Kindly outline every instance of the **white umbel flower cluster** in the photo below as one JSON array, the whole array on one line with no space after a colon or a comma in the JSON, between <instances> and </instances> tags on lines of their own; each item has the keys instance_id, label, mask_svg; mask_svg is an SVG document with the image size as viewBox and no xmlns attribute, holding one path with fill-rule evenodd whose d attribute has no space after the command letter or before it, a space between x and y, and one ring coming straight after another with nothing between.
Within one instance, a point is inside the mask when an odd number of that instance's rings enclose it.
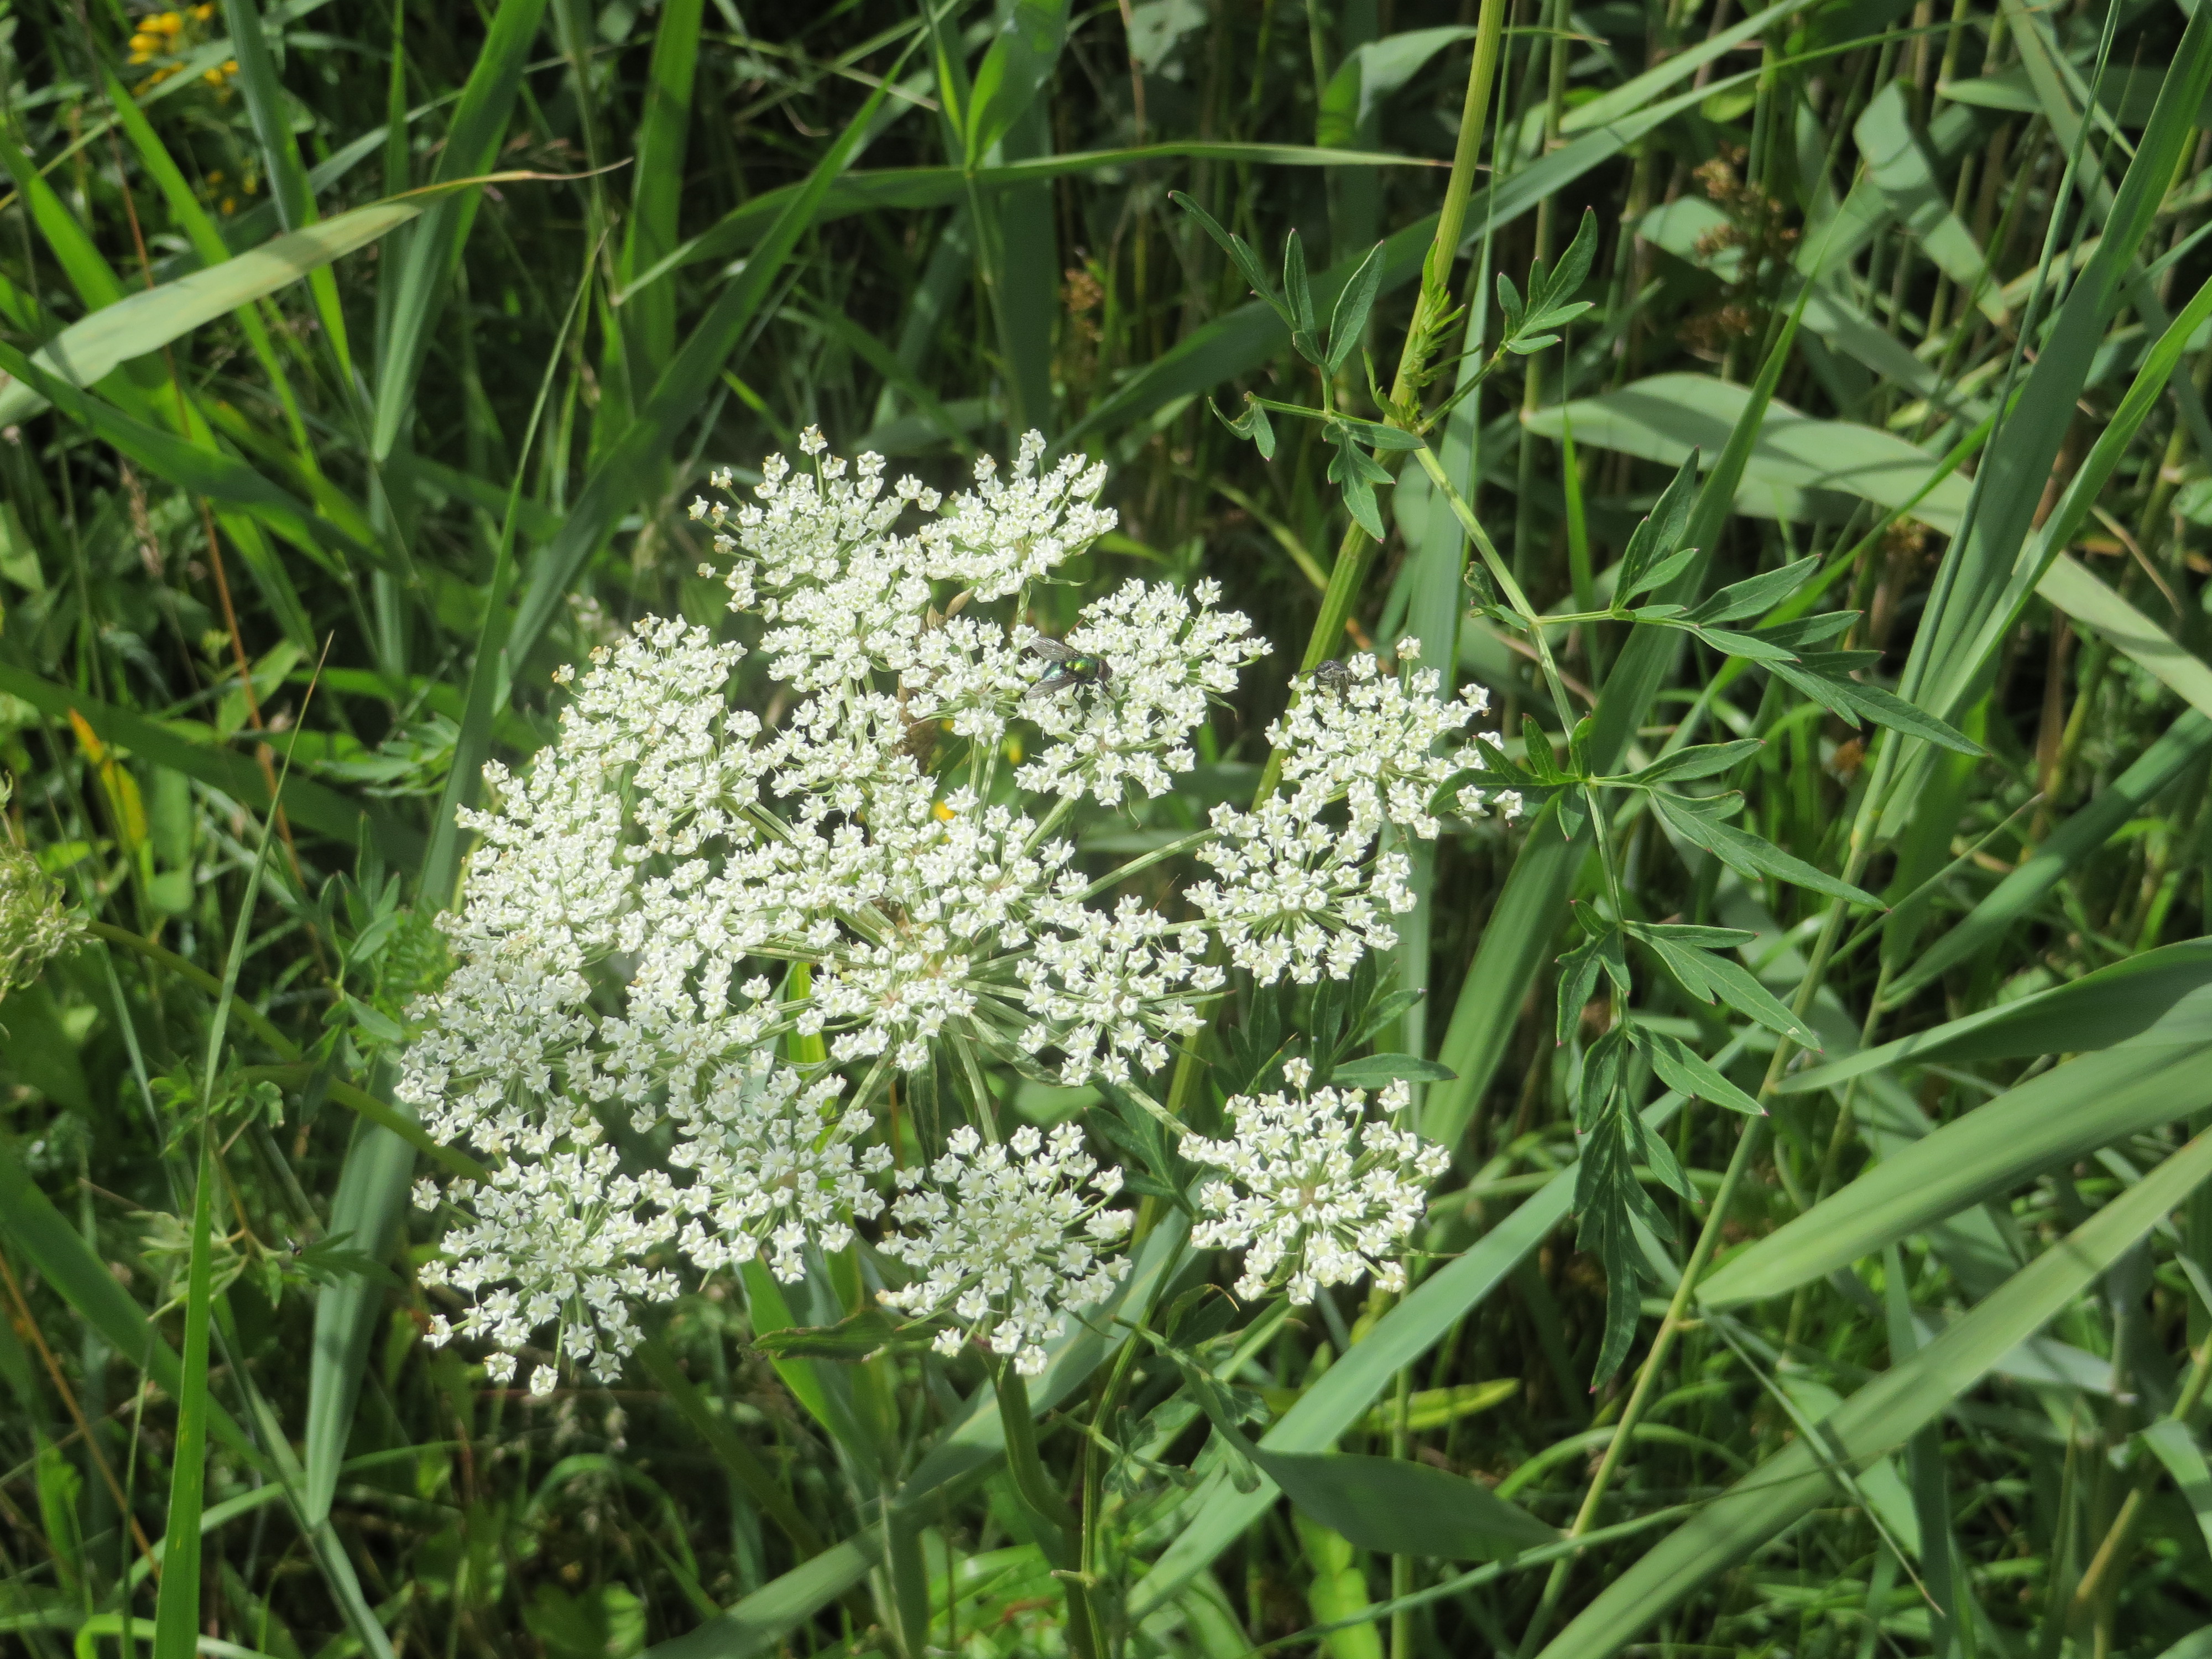
<instances>
[{"instance_id":1,"label":"white umbel flower cluster","mask_svg":"<svg viewBox=\"0 0 2212 1659\"><path fill-rule=\"evenodd\" d=\"M447 1238L447 1260L431 1260L419 1271L422 1283L474 1294L490 1287L455 1325L441 1314L434 1319L428 1340L436 1346L458 1335L484 1341L494 1349L486 1366L492 1381L505 1384L515 1377L520 1350L546 1324L558 1325L558 1353L605 1382L616 1380L623 1358L641 1335L630 1316L632 1302L667 1299L678 1288L672 1273L639 1262L667 1233L647 1218L672 1196L667 1176L655 1171L639 1180L617 1172L613 1150L601 1144L526 1164L504 1164L488 1183L459 1181L447 1196L474 1216ZM530 1374L532 1393L543 1396L555 1387L556 1370L545 1365ZM438 1194L425 1183L416 1188L416 1201L428 1208Z\"/></svg>"},{"instance_id":2,"label":"white umbel flower cluster","mask_svg":"<svg viewBox=\"0 0 2212 1659\"><path fill-rule=\"evenodd\" d=\"M1309 1089L1310 1065L1294 1060L1284 1068L1296 1093L1233 1097L1227 1103L1235 1135L1221 1141L1193 1136L1181 1143L1186 1158L1224 1171L1200 1186L1192 1244L1203 1249L1243 1249L1247 1255L1236 1292L1250 1300L1282 1284L1294 1304L1310 1304L1322 1287L1355 1281L1370 1272L1382 1289L1402 1291L1407 1279L1398 1253L1425 1212L1425 1188L1449 1164L1445 1148L1365 1116L1366 1093L1358 1090ZM1382 1109L1395 1115L1407 1105L1407 1085L1395 1082L1382 1091Z\"/></svg>"},{"instance_id":3,"label":"white umbel flower cluster","mask_svg":"<svg viewBox=\"0 0 2212 1659\"><path fill-rule=\"evenodd\" d=\"M1106 1206L1121 1176L1092 1164L1073 1127L997 1141L985 1067L1121 1087L1140 1097L1228 985L1224 959L1264 981L1349 975L1412 902L1400 837L1437 835L1436 797L1464 762L1453 743L1483 701L1440 699L1434 673L1385 675L1365 656L1326 684L1306 680L1268 736L1284 753L1285 791L1249 812L1225 806L1184 844L1212 872L1176 892L1174 867L1149 856L1103 873L1079 856L1071 822L1167 795L1196 764L1209 709L1268 648L1212 583L1126 582L1054 618L1043 586L1114 525L1101 467L1071 459L1048 467L1033 434L1005 473L979 462L973 488L951 495L887 475L880 456L837 460L810 430L799 465L771 457L749 500L693 507L721 559L732 609L758 619L754 652L684 621L647 617L573 676L558 739L519 775L490 766L460 908L444 921L459 967L422 1006L398 1089L434 1135L472 1148L493 1174L442 1195L461 1215L428 1279L475 1304L446 1328L491 1343L498 1376L545 1346L607 1377L637 1338L634 1306L674 1294L678 1271L757 1263L787 1282L867 1233L916 1277L884 1300L917 1317L951 1317L1031 1370L1066 1315L1107 1295L1127 1215ZM898 1080L923 1073L960 1079L969 1117L940 1146L895 1145ZM1334 1255L1301 1246L1322 1274L1381 1256L1355 1242ZM928 1172L891 1196L894 1158ZM736 693L741 665L766 680Z\"/></svg>"},{"instance_id":4,"label":"white umbel flower cluster","mask_svg":"<svg viewBox=\"0 0 2212 1659\"><path fill-rule=\"evenodd\" d=\"M963 1126L949 1136L946 1152L927 1170L901 1171L902 1194L890 1207L900 1231L885 1236L881 1249L919 1275L914 1284L882 1293L884 1304L918 1319L949 1316L960 1322L940 1332L934 1346L942 1353L957 1354L966 1333L981 1336L1024 1376L1040 1374L1048 1358L1042 1344L1066 1330L1066 1310L1092 1306L1110 1296L1119 1279L1104 1256L1130 1230L1130 1212L1106 1207L1121 1188L1121 1171L1099 1166L1083 1150L1079 1129L1062 1123L1048 1137L1025 1125L1002 1145L986 1145L973 1127Z\"/></svg>"}]
</instances>

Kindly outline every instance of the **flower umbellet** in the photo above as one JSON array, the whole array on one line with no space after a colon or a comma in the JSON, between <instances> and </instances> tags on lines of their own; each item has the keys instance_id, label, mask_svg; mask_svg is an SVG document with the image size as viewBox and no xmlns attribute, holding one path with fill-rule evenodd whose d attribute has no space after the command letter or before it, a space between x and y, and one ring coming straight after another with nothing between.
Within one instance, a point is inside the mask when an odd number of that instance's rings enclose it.
<instances>
[{"instance_id":1,"label":"flower umbellet","mask_svg":"<svg viewBox=\"0 0 2212 1659\"><path fill-rule=\"evenodd\" d=\"M1448 699L1405 641L1394 672L1363 654L1327 678L1293 678L1291 707L1267 732L1284 760L1282 790L1249 811L1224 806L1171 851L1097 873L1067 831L1079 805L1110 811L1168 793L1196 765L1200 728L1268 647L1212 584L1127 580L1091 598L1056 635L1034 625L1033 599L1113 525L1101 465L1045 459L1038 436L955 495L886 477L881 457L836 459L810 430L799 466L771 457L747 501L692 507L713 538L732 611L755 615L768 693L757 708L738 697L746 647L688 622L649 617L573 674L557 740L517 775L490 766L460 908L444 921L459 966L422 1004L399 1087L433 1133L489 1159L490 1178L417 1193L459 1217L428 1277L475 1300L432 1335L482 1339L502 1380L538 1343L606 1378L639 1338L635 1306L675 1295L679 1273L756 1261L786 1282L805 1275L810 1255L871 1240L888 1308L939 1324L944 1350L974 1338L1032 1375L1069 1319L1111 1294L1133 1212L1115 1204L1123 1172L1094 1159L1076 1125L1000 1134L986 1068L1120 1090L1164 1120L1152 1083L1240 969L1259 983L1348 976L1411 903L1405 842L1493 804L1445 787L1472 763L1464 738L1482 695ZM1393 1277L1440 1152L1363 1118L1355 1093L1231 1101L1234 1139L1182 1144L1226 1176L1204 1182L1203 1238L1247 1250L1247 1289ZM950 1076L960 1097L937 1146L897 1141L901 1080ZM1177 889L1158 866L1183 854L1206 872ZM1299 1164L1273 1151L1285 1133L1310 1137Z\"/></svg>"}]
</instances>

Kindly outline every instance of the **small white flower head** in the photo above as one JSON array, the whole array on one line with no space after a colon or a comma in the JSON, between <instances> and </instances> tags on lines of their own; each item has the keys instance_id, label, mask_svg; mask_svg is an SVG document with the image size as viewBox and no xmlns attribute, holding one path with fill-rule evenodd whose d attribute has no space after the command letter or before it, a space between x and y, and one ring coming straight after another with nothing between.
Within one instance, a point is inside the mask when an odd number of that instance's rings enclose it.
<instances>
[{"instance_id":1,"label":"small white flower head","mask_svg":"<svg viewBox=\"0 0 2212 1659\"><path fill-rule=\"evenodd\" d=\"M1440 787L1470 763L1456 752L1442 752L1443 738L1456 733L1486 706L1486 694L1474 687L1455 702L1442 699L1437 671L1413 669L1419 642L1410 639L1399 641L1400 675L1382 675L1371 653L1353 656L1330 689L1311 685L1267 732L1269 741L1284 757L1283 779L1301 811L1312 816L1336 800L1344 800L1353 825L1369 827L1388 821L1403 831L1431 840L1440 830L1431 805Z\"/></svg>"},{"instance_id":2,"label":"small white flower head","mask_svg":"<svg viewBox=\"0 0 2212 1659\"><path fill-rule=\"evenodd\" d=\"M508 1357L502 1366L550 1325L562 1359L608 1382L619 1376L622 1361L642 1334L630 1316L635 1303L672 1300L678 1288L672 1274L644 1261L669 1231L662 1216L674 1193L665 1174L635 1179L617 1172L614 1150L604 1144L526 1164L507 1164L495 1170L489 1184L458 1181L448 1195L473 1218L447 1234L439 1256L420 1270L424 1284L453 1287L475 1304L455 1324L433 1327L434 1344L458 1336L483 1341Z\"/></svg>"},{"instance_id":3,"label":"small white flower head","mask_svg":"<svg viewBox=\"0 0 2212 1659\"><path fill-rule=\"evenodd\" d=\"M1365 1095L1358 1090L1307 1089L1310 1068L1291 1079L1297 1093L1232 1097L1227 1103L1235 1133L1225 1140L1189 1136L1180 1146L1185 1158L1222 1171L1201 1184L1191 1243L1200 1249L1243 1249L1247 1255L1236 1291L1249 1300L1285 1285L1293 1304L1309 1304L1322 1287L1352 1283L1370 1273L1385 1290L1403 1291L1407 1275L1399 1252L1424 1213L1426 1186L1449 1166L1444 1148L1365 1116ZM1385 1109L1401 1108L1407 1091L1401 1083L1384 1092Z\"/></svg>"},{"instance_id":4,"label":"small white flower head","mask_svg":"<svg viewBox=\"0 0 2212 1659\"><path fill-rule=\"evenodd\" d=\"M1002 806L978 808L964 790L949 799L942 813L932 809L878 872L869 898L885 921L866 936L828 950L816 974L811 1015L817 1029L831 1031L830 1057L842 1062L889 1054L901 1070L915 1070L927 1061L930 1044L950 1023L973 1024L1010 1004L1038 908L1074 851L1064 840L1031 848L1036 825Z\"/></svg>"},{"instance_id":5,"label":"small white flower head","mask_svg":"<svg viewBox=\"0 0 2212 1659\"><path fill-rule=\"evenodd\" d=\"M1205 963L1203 940L1172 926L1164 914L1127 894L1109 914L1062 897L1039 906L1039 931L1030 955L1015 966L1033 1023L1020 1038L1020 1048L1034 1055L1053 1047L1062 1052L1061 1081L1073 1086L1097 1080L1127 1085L1137 1070L1151 1072L1166 1064L1173 1040L1195 1032L1203 1023L1196 1006L1219 990L1226 979L1220 967Z\"/></svg>"},{"instance_id":6,"label":"small white flower head","mask_svg":"<svg viewBox=\"0 0 2212 1659\"><path fill-rule=\"evenodd\" d=\"M1206 716L1209 699L1235 689L1241 669L1269 650L1240 612L1218 611L1218 584L1200 580L1188 596L1170 585L1133 580L1088 606L1061 643L1104 663L1109 673L1094 688L1028 697L1023 707L1052 741L1017 775L1024 789L1073 799L1087 793L1103 805L1121 805L1129 792L1156 798L1173 787L1173 776L1196 763L1188 738Z\"/></svg>"},{"instance_id":7,"label":"small white flower head","mask_svg":"<svg viewBox=\"0 0 2212 1659\"><path fill-rule=\"evenodd\" d=\"M1212 923L1235 963L1264 985L1288 977L1300 983L1349 976L1366 951L1394 948L1396 936L1390 917L1413 908L1409 860L1400 852L1372 855L1378 826L1366 822L1334 828L1295 801L1276 796L1249 814L1224 805L1215 809L1212 821L1220 837L1196 854L1217 872L1217 878L1187 888L1186 899Z\"/></svg>"},{"instance_id":8,"label":"small white flower head","mask_svg":"<svg viewBox=\"0 0 2212 1659\"><path fill-rule=\"evenodd\" d=\"M872 1178L891 1163L888 1148L855 1146L875 1126L866 1109L839 1110L840 1079L829 1074L805 1085L791 1067L757 1060L726 1067L708 1092L689 1109L668 1161L694 1171L694 1180L674 1194L673 1210L688 1218L678 1240L688 1258L708 1273L763 1255L774 1276L788 1284L805 1277L806 1249L841 1251L852 1242L854 1221L879 1215L884 1203Z\"/></svg>"},{"instance_id":9,"label":"small white flower head","mask_svg":"<svg viewBox=\"0 0 2212 1659\"><path fill-rule=\"evenodd\" d=\"M927 576L956 584L981 603L1004 598L1043 578L1114 527L1117 515L1094 504L1107 477L1105 466L1069 456L1042 474L1037 469L1047 444L1040 433L1032 430L1022 438L1010 479L1000 480L994 461L979 458L975 471L976 488L946 502L942 517L919 532L917 567Z\"/></svg>"},{"instance_id":10,"label":"small white flower head","mask_svg":"<svg viewBox=\"0 0 2212 1659\"><path fill-rule=\"evenodd\" d=\"M947 1150L927 1171L907 1170L890 1212L899 1230L885 1237L881 1248L918 1275L912 1285L882 1294L884 1304L915 1319L948 1316L958 1322L940 1334L936 1346L947 1354L958 1352L964 1333L981 1337L994 1352L1011 1357L1018 1374L1035 1376L1045 1367L1045 1343L1065 1332L1067 1311L1105 1301L1119 1282L1108 1255L1128 1232L1130 1212L1106 1207L1121 1187L1119 1170L1102 1170L1082 1149L1079 1130L1063 1123L1047 1136L1025 1125L1002 1145L985 1145L974 1128L963 1126L948 1137Z\"/></svg>"}]
</instances>

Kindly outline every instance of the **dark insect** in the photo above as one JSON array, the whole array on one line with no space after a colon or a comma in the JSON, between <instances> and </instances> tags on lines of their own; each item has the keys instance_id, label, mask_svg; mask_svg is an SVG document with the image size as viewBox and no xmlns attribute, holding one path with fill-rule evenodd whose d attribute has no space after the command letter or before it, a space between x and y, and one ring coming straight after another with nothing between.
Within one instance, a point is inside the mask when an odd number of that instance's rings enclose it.
<instances>
[{"instance_id":1,"label":"dark insect","mask_svg":"<svg viewBox=\"0 0 2212 1659\"><path fill-rule=\"evenodd\" d=\"M1024 696L1060 690L1070 685L1103 685L1110 683L1113 672L1104 658L1076 651L1058 640L1041 635L1028 641L1028 648L1045 659L1049 665L1045 675L1030 688Z\"/></svg>"},{"instance_id":2,"label":"dark insect","mask_svg":"<svg viewBox=\"0 0 2212 1659\"><path fill-rule=\"evenodd\" d=\"M1340 660L1331 659L1316 665L1307 675L1317 689L1340 695L1349 688L1353 682L1354 677L1352 669Z\"/></svg>"}]
</instances>

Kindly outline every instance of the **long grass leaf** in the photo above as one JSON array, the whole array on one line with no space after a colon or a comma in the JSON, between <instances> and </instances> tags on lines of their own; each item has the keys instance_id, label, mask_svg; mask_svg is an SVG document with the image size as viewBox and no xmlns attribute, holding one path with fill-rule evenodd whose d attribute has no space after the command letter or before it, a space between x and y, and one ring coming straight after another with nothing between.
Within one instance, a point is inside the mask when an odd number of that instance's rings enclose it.
<instances>
[{"instance_id":1,"label":"long grass leaf","mask_svg":"<svg viewBox=\"0 0 2212 1659\"><path fill-rule=\"evenodd\" d=\"M432 332L442 312L454 259L471 226L482 192L479 185L436 204L409 235L392 262L393 295L384 310L392 331L379 341L375 397L369 440L370 456L380 462L390 454L412 411L416 381ZM457 185L488 170L505 134L528 54L543 18L546 0L501 0L465 86L435 170L435 182Z\"/></svg>"},{"instance_id":2,"label":"long grass leaf","mask_svg":"<svg viewBox=\"0 0 2212 1659\"><path fill-rule=\"evenodd\" d=\"M1912 954L1907 969L1895 976L1884 995L1888 1005L1899 1006L1954 967L1986 951L2063 879L2091 857L2198 759L2212 750L2212 721L2193 708L2185 712L2145 751L2036 846L2026 860L2005 877L1966 915Z\"/></svg>"},{"instance_id":3,"label":"long grass leaf","mask_svg":"<svg viewBox=\"0 0 2212 1659\"><path fill-rule=\"evenodd\" d=\"M1902 1364L1891 1367L1816 1425L1819 1449L1802 1437L1763 1464L1615 1577L1541 1652L1539 1659L1608 1659L1711 1578L1779 1536L1800 1518L1835 1497L1830 1466L1862 1468L1902 1446L1978 1382L1996 1363L2045 1326L2212 1174L2212 1133L2191 1140Z\"/></svg>"},{"instance_id":4,"label":"long grass leaf","mask_svg":"<svg viewBox=\"0 0 2212 1659\"><path fill-rule=\"evenodd\" d=\"M194 1659L199 1636L201 1531L210 1403L208 1388L213 1300L213 1210L218 1165L215 1101L222 1066L228 1020L250 939L270 844L276 837L273 803L270 819L264 821L255 858L239 906L218 999L210 1021L202 1073L197 1142L198 1152L187 1275L178 1412L165 1535L168 1541L157 1601L154 1659Z\"/></svg>"},{"instance_id":5,"label":"long grass leaf","mask_svg":"<svg viewBox=\"0 0 2212 1659\"><path fill-rule=\"evenodd\" d=\"M264 775L251 759L233 750L192 740L150 719L64 688L20 669L0 663L0 690L23 700L57 721L66 721L74 712L105 742L118 744L156 764L169 767L220 790L241 804L265 811L271 804ZM353 800L331 789L296 777L287 785L285 811L291 822L352 845L372 838L387 858L396 860L418 856L422 842L417 832L392 818L382 805Z\"/></svg>"},{"instance_id":6,"label":"long grass leaf","mask_svg":"<svg viewBox=\"0 0 2212 1659\"><path fill-rule=\"evenodd\" d=\"M614 285L617 292L628 288L641 273L659 264L675 249L684 191L684 167L692 117L694 86L698 65L703 0L673 0L661 8L647 71L646 100L636 139L629 213L615 265ZM674 296L665 285L650 285L621 312L625 343L634 379L649 386L664 369L675 342L676 317Z\"/></svg>"},{"instance_id":7,"label":"long grass leaf","mask_svg":"<svg viewBox=\"0 0 2212 1659\"><path fill-rule=\"evenodd\" d=\"M1708 1307L1724 1308L1775 1296L1866 1257L1967 1207L2008 1192L2032 1176L2212 1103L2212 1042L2128 1045L2081 1057L2031 1079L1871 1166L1832 1196L1723 1260L1700 1286L1700 1299Z\"/></svg>"}]
</instances>

